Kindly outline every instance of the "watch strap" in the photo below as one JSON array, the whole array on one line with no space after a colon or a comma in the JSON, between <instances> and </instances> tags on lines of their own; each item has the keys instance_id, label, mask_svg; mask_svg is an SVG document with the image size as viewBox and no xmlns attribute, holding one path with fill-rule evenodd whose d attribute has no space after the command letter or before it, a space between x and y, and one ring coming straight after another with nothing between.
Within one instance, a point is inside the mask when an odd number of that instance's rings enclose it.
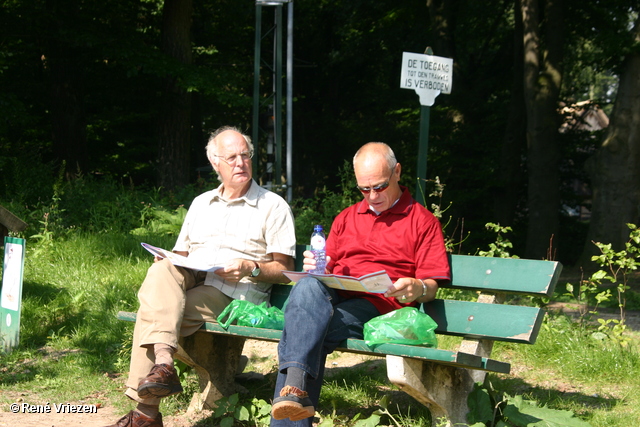
<instances>
[{"instance_id":1,"label":"watch strap","mask_svg":"<svg viewBox=\"0 0 640 427\"><path fill-rule=\"evenodd\" d=\"M426 285L422 279L417 279L422 283L423 289L423 291L422 296L426 296L427 294L427 287Z\"/></svg>"}]
</instances>

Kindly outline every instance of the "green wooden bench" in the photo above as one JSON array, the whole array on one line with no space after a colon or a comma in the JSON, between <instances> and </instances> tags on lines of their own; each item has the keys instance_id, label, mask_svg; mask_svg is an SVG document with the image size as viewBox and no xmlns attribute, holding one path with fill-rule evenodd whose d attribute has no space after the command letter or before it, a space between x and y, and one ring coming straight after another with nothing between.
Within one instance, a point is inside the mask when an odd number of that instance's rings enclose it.
<instances>
[{"instance_id":1,"label":"green wooden bench","mask_svg":"<svg viewBox=\"0 0 640 427\"><path fill-rule=\"evenodd\" d=\"M537 307L504 304L508 295L551 296L562 268L559 262L517 259L491 258L475 256L451 255L452 282L444 287L478 292L476 301L436 300L422 305L422 309L438 323L437 333L462 337L462 342L457 350L449 350L397 344L384 344L370 348L363 340L349 339L341 344L339 351L386 357L388 378L393 384L430 408L434 420L444 416L452 423L466 423L467 398L475 382L482 382L487 372L510 373L510 364L490 358L494 341L505 341L524 344L534 344L544 316L544 310ZM183 339L176 357L195 368L199 376L200 392L194 394L189 411L210 407L220 398L237 392L242 389L234 380L245 339L252 339L276 342L281 338L281 331L232 325L226 330L216 323L205 323L199 332ZM271 305L283 308L292 286L277 285L272 288ZM118 319L135 322L135 313L119 312Z\"/></svg>"}]
</instances>

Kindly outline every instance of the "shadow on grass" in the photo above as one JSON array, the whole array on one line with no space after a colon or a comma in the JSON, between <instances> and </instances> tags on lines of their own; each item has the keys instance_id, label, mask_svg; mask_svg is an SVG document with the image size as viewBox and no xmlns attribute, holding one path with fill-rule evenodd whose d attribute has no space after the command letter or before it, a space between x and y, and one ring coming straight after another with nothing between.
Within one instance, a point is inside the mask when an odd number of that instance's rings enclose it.
<instances>
[{"instance_id":1,"label":"shadow on grass","mask_svg":"<svg viewBox=\"0 0 640 427\"><path fill-rule=\"evenodd\" d=\"M122 305L122 292L115 288L106 288L102 295L84 295L74 294L68 289L51 284L44 284L26 280L23 285L23 298L21 318L20 345L13 351L38 352L48 352L48 347L58 339L67 340L69 347L74 349L73 355L75 362L96 372L115 372L118 353L124 343L128 342L127 338L131 333L132 326L117 320L115 315L118 305ZM88 308L89 303L94 304L97 308ZM12 356L8 355L2 358L10 360ZM59 357L68 357L62 353Z\"/></svg>"},{"instance_id":2,"label":"shadow on grass","mask_svg":"<svg viewBox=\"0 0 640 427\"><path fill-rule=\"evenodd\" d=\"M23 290L21 320L21 346L28 348L37 348L43 346L52 335L58 334L82 322L84 315L76 306L73 295L67 289L56 286L57 285L25 281L23 285Z\"/></svg>"},{"instance_id":3,"label":"shadow on grass","mask_svg":"<svg viewBox=\"0 0 640 427\"><path fill-rule=\"evenodd\" d=\"M359 419L366 419L379 409L380 400L384 395L389 397L388 411L398 420L402 420L402 425L430 425L430 412L426 407L410 396L390 384L387 378L384 358L361 362L352 366L330 368L326 370L325 381L317 411L325 418L353 420L359 413ZM597 395L589 395L575 390L565 391L561 388L534 386L519 378L500 378L490 374L489 379L497 393L505 393L511 396L521 395L527 400L535 400L538 405L560 410L571 410L581 417L586 419L596 410L609 410L621 403L620 399ZM276 372L269 372L261 378L238 382L248 390L240 396L240 402L246 406L255 398L271 402L276 379ZM194 427L219 426L220 418L209 416L194 423ZM187 407L192 394L188 392L180 396L182 409ZM378 425L396 425L388 416L383 416Z\"/></svg>"},{"instance_id":4,"label":"shadow on grass","mask_svg":"<svg viewBox=\"0 0 640 427\"><path fill-rule=\"evenodd\" d=\"M505 393L511 396L521 395L528 400L533 400L537 402L539 406L547 406L553 409L578 411L576 408L580 408L579 413L581 417L592 415L593 411L601 409L610 410L623 401L617 398L604 396L598 394L590 395L574 390L566 390L562 384L559 384L555 387L547 387L532 385L525 381L519 378L501 378L491 375L490 380L494 389L499 393Z\"/></svg>"},{"instance_id":5,"label":"shadow on grass","mask_svg":"<svg viewBox=\"0 0 640 427\"><path fill-rule=\"evenodd\" d=\"M380 408L379 403L383 396L388 396L389 400L388 410L396 419L404 421L402 425L423 426L430 425L430 415L429 410L411 397L390 384L387 378L384 358L365 361L351 366L328 368L325 372L325 379L317 411L324 418L332 418L339 425L343 425L345 419L353 420L357 415L361 421L369 417ZM261 399L269 403L272 401L277 374L275 370L262 375L248 376L248 380L237 381L247 392L240 394L240 403L245 406L251 405L252 399ZM188 405L197 380L192 375L186 392L176 397L176 402L172 405L175 415L180 414ZM210 427L219 426L221 419L211 415L192 423L193 427ZM383 415L378 425L395 425L388 416ZM317 416L314 422L320 422Z\"/></svg>"}]
</instances>

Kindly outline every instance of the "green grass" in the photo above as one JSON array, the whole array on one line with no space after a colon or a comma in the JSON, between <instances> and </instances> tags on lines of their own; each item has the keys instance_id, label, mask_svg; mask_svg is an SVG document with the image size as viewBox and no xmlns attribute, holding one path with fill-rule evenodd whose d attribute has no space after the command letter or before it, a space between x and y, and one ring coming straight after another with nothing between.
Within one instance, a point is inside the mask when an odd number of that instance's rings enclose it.
<instances>
[{"instance_id":1,"label":"green grass","mask_svg":"<svg viewBox=\"0 0 640 427\"><path fill-rule=\"evenodd\" d=\"M495 387L511 395L519 394L553 408L572 411L581 418L588 421L595 427L635 425L640 417L639 407L640 401L640 335L636 332L629 332L630 344L623 346L612 340L595 338L593 329L582 327L564 315L548 316L536 343L530 346L501 343L495 346L493 355L499 359L509 360L514 368L521 370L516 376L498 375L490 376Z\"/></svg>"},{"instance_id":2,"label":"green grass","mask_svg":"<svg viewBox=\"0 0 640 427\"><path fill-rule=\"evenodd\" d=\"M10 353L0 355L0 403L4 409L17 393L30 393L31 403L58 401L84 401L91 404L112 405L124 410L132 405L121 393L127 371L132 324L118 321L115 316L118 310L136 311L137 305L136 292L151 262L151 256L140 245L141 241L169 248L173 245L174 237L135 236L119 232L91 234L76 232L54 239L28 240L25 264L20 346ZM627 333L628 345L622 347L617 341L592 334L596 329L579 325L563 315L548 316L535 346L496 343L493 355L496 359L511 361L514 373L510 375L489 374L494 388L509 395L520 395L554 409L570 410L595 427L628 426L636 424L640 416L640 339L637 333ZM430 415L424 407L388 383L383 360L373 358L350 368L329 370L318 410L321 415L335 425L352 426L354 417L366 418L378 409L383 396L390 396L388 410L401 425L430 426ZM263 380L243 383L249 392L241 397L241 402L249 402L255 397L269 401L273 392L276 365L274 360ZM162 410L167 415L183 413L196 386L195 375L187 373L183 375L187 392L165 400ZM439 348L453 348L458 341L449 337L439 337ZM263 363L274 355L254 355L251 363ZM200 422L198 426L213 426L220 421L211 418ZM381 425L394 424L388 415L382 415Z\"/></svg>"}]
</instances>

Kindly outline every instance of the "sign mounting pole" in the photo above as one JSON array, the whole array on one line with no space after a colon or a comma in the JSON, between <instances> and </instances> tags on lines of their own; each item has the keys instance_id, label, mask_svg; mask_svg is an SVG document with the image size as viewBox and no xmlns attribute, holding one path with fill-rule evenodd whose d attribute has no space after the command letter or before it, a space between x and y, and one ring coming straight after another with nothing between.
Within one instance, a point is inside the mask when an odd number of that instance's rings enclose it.
<instances>
[{"instance_id":1,"label":"sign mounting pole","mask_svg":"<svg viewBox=\"0 0 640 427\"><path fill-rule=\"evenodd\" d=\"M426 207L426 185L427 167L428 145L430 122L430 106L421 105L420 110L420 122L418 148L417 173L416 191L415 192L417 201Z\"/></svg>"},{"instance_id":2,"label":"sign mounting pole","mask_svg":"<svg viewBox=\"0 0 640 427\"><path fill-rule=\"evenodd\" d=\"M427 47L424 54L419 54L407 52L403 52L400 88L412 89L419 95L421 107L417 171L417 180L415 196L418 202L425 205L426 201L425 189L427 168L428 146L430 114L430 106L435 102L435 97L442 93L451 94L453 59L434 56L431 48Z\"/></svg>"}]
</instances>

